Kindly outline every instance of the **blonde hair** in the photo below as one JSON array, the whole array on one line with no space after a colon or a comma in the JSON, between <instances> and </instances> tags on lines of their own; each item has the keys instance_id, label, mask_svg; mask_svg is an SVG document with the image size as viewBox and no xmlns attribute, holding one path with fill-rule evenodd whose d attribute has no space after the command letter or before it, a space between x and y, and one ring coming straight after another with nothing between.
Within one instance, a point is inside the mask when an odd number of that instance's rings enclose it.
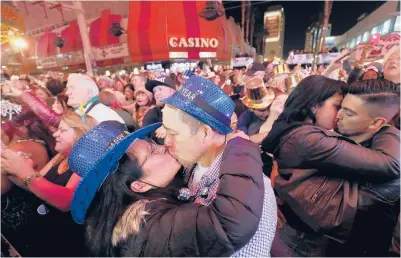
<instances>
[{"instance_id":1,"label":"blonde hair","mask_svg":"<svg viewBox=\"0 0 401 258\"><path fill-rule=\"evenodd\" d=\"M112 246L116 246L122 241L126 241L131 234L137 235L141 231L141 227L142 223L145 223L145 216L150 213L146 210L145 211L146 205L151 201L145 200L138 200L128 207L128 208L120 219L115 226L112 233Z\"/></svg>"},{"instance_id":2,"label":"blonde hair","mask_svg":"<svg viewBox=\"0 0 401 258\"><path fill-rule=\"evenodd\" d=\"M77 140L83 135L95 126L97 125L97 121L92 117L88 115L84 115L85 119L86 119L86 123L84 123L83 118L72 110L61 117L61 121L62 121L74 130L76 134L76 139L74 140Z\"/></svg>"}]
</instances>

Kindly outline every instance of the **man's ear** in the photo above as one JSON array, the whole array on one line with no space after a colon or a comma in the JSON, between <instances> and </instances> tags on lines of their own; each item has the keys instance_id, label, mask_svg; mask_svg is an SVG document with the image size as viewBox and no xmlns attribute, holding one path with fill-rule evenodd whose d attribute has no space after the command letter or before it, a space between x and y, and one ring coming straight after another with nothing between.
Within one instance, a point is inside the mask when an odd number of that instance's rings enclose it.
<instances>
[{"instance_id":1,"label":"man's ear","mask_svg":"<svg viewBox=\"0 0 401 258\"><path fill-rule=\"evenodd\" d=\"M375 118L374 118L372 123L369 127L369 129L374 130L372 131L376 131L378 130L383 126L388 123L387 119L383 117L377 117Z\"/></svg>"},{"instance_id":2,"label":"man's ear","mask_svg":"<svg viewBox=\"0 0 401 258\"><path fill-rule=\"evenodd\" d=\"M213 135L213 130L210 126L206 125L203 124L200 129L201 132L203 137L204 137L204 141L210 141L212 139Z\"/></svg>"},{"instance_id":3,"label":"man's ear","mask_svg":"<svg viewBox=\"0 0 401 258\"><path fill-rule=\"evenodd\" d=\"M150 188L150 186L140 181L133 181L130 186L130 188L133 192L142 193L147 192Z\"/></svg>"},{"instance_id":4,"label":"man's ear","mask_svg":"<svg viewBox=\"0 0 401 258\"><path fill-rule=\"evenodd\" d=\"M88 89L88 91L89 99L93 97L94 97L92 89Z\"/></svg>"}]
</instances>

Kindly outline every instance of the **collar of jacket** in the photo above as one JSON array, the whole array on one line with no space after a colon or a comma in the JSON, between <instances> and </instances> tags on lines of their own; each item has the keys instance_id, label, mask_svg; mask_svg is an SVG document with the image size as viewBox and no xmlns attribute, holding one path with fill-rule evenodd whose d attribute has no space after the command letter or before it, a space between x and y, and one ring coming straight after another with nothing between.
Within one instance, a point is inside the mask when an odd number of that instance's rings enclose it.
<instances>
[{"instance_id":1,"label":"collar of jacket","mask_svg":"<svg viewBox=\"0 0 401 258\"><path fill-rule=\"evenodd\" d=\"M88 105L94 102L99 101L99 97L97 96L95 96L90 99L88 101L84 106L83 104L83 109L85 109L89 106ZM75 107L73 108L74 110L75 111L80 109L81 107L81 106L79 107Z\"/></svg>"},{"instance_id":2,"label":"collar of jacket","mask_svg":"<svg viewBox=\"0 0 401 258\"><path fill-rule=\"evenodd\" d=\"M289 123L284 120L277 120L273 125L272 129L268 135L262 142L261 145L262 150L268 153L274 154L274 153L279 147L280 140L291 131L299 127L306 125L311 125L316 127L320 127L312 123L300 122L291 122ZM332 130L328 130L321 128L322 132L325 132L329 136L337 137L357 145L362 145L357 143L351 139L336 132Z\"/></svg>"}]
</instances>

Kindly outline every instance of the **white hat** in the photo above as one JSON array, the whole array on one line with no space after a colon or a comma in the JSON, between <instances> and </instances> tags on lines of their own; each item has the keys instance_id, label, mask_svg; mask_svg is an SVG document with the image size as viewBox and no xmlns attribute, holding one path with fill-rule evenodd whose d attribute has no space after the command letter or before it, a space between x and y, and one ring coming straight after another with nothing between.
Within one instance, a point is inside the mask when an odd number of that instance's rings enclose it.
<instances>
[{"instance_id":1,"label":"white hat","mask_svg":"<svg viewBox=\"0 0 401 258\"><path fill-rule=\"evenodd\" d=\"M75 85L79 87L84 87L88 89L92 90L94 96L96 96L99 94L99 90L96 84L93 79L86 75L73 73L68 76L67 87L68 87L71 85Z\"/></svg>"}]
</instances>

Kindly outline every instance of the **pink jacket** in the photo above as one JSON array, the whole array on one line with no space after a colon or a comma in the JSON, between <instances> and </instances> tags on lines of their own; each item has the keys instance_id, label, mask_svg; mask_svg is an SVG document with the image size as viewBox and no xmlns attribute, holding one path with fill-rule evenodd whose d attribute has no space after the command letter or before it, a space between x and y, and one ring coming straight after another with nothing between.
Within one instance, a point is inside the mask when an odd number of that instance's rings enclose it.
<instances>
[{"instance_id":1,"label":"pink jacket","mask_svg":"<svg viewBox=\"0 0 401 258\"><path fill-rule=\"evenodd\" d=\"M24 92L21 96L21 100L28 106L43 123L49 130L50 132L54 133L57 129L61 120L61 116L55 112L49 107L44 103L30 93L28 92Z\"/></svg>"}]
</instances>

